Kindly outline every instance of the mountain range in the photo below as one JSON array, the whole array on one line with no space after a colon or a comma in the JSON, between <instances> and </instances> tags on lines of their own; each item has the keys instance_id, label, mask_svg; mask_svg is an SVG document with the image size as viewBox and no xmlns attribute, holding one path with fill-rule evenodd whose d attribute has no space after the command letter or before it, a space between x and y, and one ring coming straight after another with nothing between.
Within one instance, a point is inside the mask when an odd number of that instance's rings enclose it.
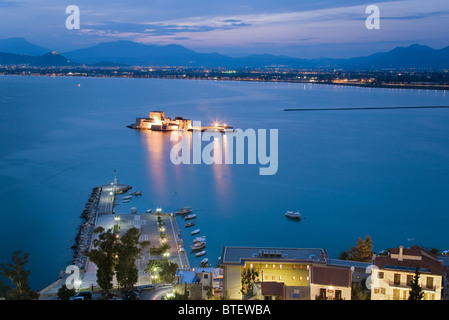
<instances>
[{"instance_id":1,"label":"mountain range","mask_svg":"<svg viewBox=\"0 0 449 320\"><path fill-rule=\"evenodd\" d=\"M99 66L176 66L199 67L226 67L230 68L247 67L252 67L256 68L274 66L281 66L295 68L331 68L354 69L407 69L411 68L440 69L449 68L449 47L441 49L436 49L423 45L416 44L406 47L398 47L390 51L377 53L367 56L344 59L321 58L317 59L303 59L286 56L277 56L269 54L255 54L244 57L235 58L217 53L199 53L176 44L162 45L143 44L125 40L105 42L86 48L60 53L35 45L22 38L0 39L0 65L15 65L24 64L37 67L60 66L92 65Z\"/></svg>"}]
</instances>

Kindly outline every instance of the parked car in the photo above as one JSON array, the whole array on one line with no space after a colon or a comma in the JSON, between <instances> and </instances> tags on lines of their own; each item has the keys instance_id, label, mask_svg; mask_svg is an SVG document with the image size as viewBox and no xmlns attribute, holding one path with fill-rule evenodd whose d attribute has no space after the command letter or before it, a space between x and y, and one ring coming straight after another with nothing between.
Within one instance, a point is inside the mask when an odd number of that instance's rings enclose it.
<instances>
[{"instance_id":1,"label":"parked car","mask_svg":"<svg viewBox=\"0 0 449 320\"><path fill-rule=\"evenodd\" d=\"M71 300L92 300L92 293L89 291L81 291L83 292L79 292L74 296L69 299Z\"/></svg>"}]
</instances>

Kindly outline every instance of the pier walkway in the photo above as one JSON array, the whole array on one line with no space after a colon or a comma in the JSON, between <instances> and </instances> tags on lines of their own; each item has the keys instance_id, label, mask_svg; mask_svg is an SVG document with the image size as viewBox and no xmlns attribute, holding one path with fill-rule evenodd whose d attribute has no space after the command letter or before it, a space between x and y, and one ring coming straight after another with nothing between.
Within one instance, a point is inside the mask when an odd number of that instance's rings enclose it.
<instances>
[{"instance_id":1,"label":"pier walkway","mask_svg":"<svg viewBox=\"0 0 449 320\"><path fill-rule=\"evenodd\" d=\"M151 284L152 282L151 274L145 271L150 260L156 260L164 258L164 257L151 254L150 248L158 247L162 244L160 236L160 231L157 221L159 216L161 218L167 243L171 247L166 251L169 253L168 260L177 264L179 268L190 268L190 264L188 258L175 217L172 213L138 213L134 214L130 213L116 213L114 203L118 194L125 193L132 187L125 185L119 184L115 178L114 183L95 188L95 196L90 197L91 204L89 207L89 228L85 230L79 230L85 233L79 237L84 239L83 250L92 246L92 241L95 236L92 231L97 227L102 227L106 230L113 229L116 223L119 231L119 237L123 236L130 228L135 227L140 230L141 235L140 242L149 241L150 245L144 248L141 253L140 258L136 260L136 264L139 276L136 286ZM80 269L81 289L98 289L96 278L97 266L85 257L77 257L77 261L83 261L76 264ZM40 294L40 299L57 299L56 294L59 289L66 281L71 274L64 271L61 271L60 279L39 292ZM118 285L114 278L113 284L117 289ZM82 250L74 250L78 252L78 256L81 255Z\"/></svg>"}]
</instances>

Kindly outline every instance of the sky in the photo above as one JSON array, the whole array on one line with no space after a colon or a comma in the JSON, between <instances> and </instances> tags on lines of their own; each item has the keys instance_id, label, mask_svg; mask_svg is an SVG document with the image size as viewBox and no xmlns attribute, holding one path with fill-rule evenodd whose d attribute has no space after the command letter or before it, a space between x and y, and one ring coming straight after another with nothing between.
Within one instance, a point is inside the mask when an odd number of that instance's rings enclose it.
<instances>
[{"instance_id":1,"label":"sky","mask_svg":"<svg viewBox=\"0 0 449 320\"><path fill-rule=\"evenodd\" d=\"M211 0L70 0L0 0L0 38L23 37L33 43L62 53L108 41L125 40L162 45L175 43L199 52L216 52L233 56L242 56L255 53L262 54L288 55L299 58L345 58L367 55L417 43L437 49L449 46L449 0L389 0L383 1L349 0ZM67 16L66 7L70 5L77 5L80 11L80 29L66 29ZM368 29L365 23L370 14L365 13L368 5L377 5L380 13L380 29Z\"/></svg>"}]
</instances>

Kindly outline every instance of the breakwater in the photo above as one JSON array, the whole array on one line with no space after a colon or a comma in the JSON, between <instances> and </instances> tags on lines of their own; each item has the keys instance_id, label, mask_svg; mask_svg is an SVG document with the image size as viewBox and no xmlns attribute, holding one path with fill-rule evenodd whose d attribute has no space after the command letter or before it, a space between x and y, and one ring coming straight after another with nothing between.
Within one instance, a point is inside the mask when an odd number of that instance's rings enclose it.
<instances>
[{"instance_id":1,"label":"breakwater","mask_svg":"<svg viewBox=\"0 0 449 320\"><path fill-rule=\"evenodd\" d=\"M94 187L92 193L87 202L83 211L80 216L83 221L80 226L77 234L75 238L75 243L72 247L74 250L74 254L72 264L77 266L81 269L84 269L87 261L87 257L83 254L85 250L89 249L91 242L96 219L99 210L100 194L101 196L102 187Z\"/></svg>"}]
</instances>

